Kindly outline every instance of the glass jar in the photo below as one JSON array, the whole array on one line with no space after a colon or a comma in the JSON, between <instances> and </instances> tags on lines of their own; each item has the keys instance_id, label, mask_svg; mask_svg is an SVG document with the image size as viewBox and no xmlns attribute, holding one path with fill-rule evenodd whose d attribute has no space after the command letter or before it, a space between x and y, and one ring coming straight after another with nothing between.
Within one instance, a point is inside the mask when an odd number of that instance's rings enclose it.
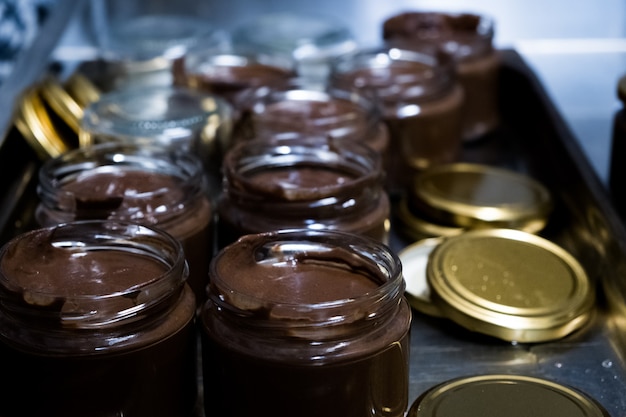
<instances>
[{"instance_id":1,"label":"glass jar","mask_svg":"<svg viewBox=\"0 0 626 417\"><path fill-rule=\"evenodd\" d=\"M214 187L219 183L220 175L219 171L224 150L229 147L232 132L233 112L231 105L220 97L180 87L161 87L160 86L114 91L103 95L96 101L85 108L80 127L80 142L88 145L109 142L115 142L154 146L158 145L169 149L184 150L196 153L202 160Z\"/></svg>"},{"instance_id":2,"label":"glass jar","mask_svg":"<svg viewBox=\"0 0 626 417\"><path fill-rule=\"evenodd\" d=\"M168 151L163 148L109 143L75 150L45 162L39 171L38 195L40 200L34 216L41 227L78 220L95 219L108 219L157 226L181 240L190 269L189 283L199 300L204 300L209 261L213 253L214 220L213 204L208 196L204 172L200 160L188 153Z\"/></svg>"},{"instance_id":3,"label":"glass jar","mask_svg":"<svg viewBox=\"0 0 626 417\"><path fill-rule=\"evenodd\" d=\"M200 45L204 48L225 48L230 42L228 33L219 29L209 20L198 16L195 9L186 10L179 2L153 2L148 8L144 2L139 0L91 0L89 4L90 19L86 35L91 35L98 49L101 66L106 68L108 74L110 89L124 89L149 86L167 86L172 84L172 68L178 64L180 59L187 51Z\"/></svg>"},{"instance_id":4,"label":"glass jar","mask_svg":"<svg viewBox=\"0 0 626 417\"><path fill-rule=\"evenodd\" d=\"M275 54L269 54L241 48L228 48L223 50L207 49L194 49L185 54L181 64L174 76L176 85L186 86L196 90L208 92L222 97L237 109L238 96L247 89L283 83L295 76L295 69L293 60L289 57Z\"/></svg>"},{"instance_id":5,"label":"glass jar","mask_svg":"<svg viewBox=\"0 0 626 417\"><path fill-rule=\"evenodd\" d=\"M279 54L290 57L295 61L298 75L312 84L321 84L325 83L329 70L331 60L340 55L354 51L357 46L356 40L350 30L344 23L324 14L308 13L278 12L274 13L263 14L235 28L232 33L232 42L239 47L271 54Z\"/></svg>"},{"instance_id":6,"label":"glass jar","mask_svg":"<svg viewBox=\"0 0 626 417\"><path fill-rule=\"evenodd\" d=\"M389 133L387 127L382 120L380 109L374 97L356 89L343 89L330 86L314 87L300 79L293 79L290 83L282 86L264 87L253 90L241 99L246 102L245 108L249 108L249 120L250 128L246 129L252 137L273 135L288 132L295 132L319 135L325 135L339 139L360 142L365 144L384 157L388 151L389 141Z\"/></svg>"},{"instance_id":7,"label":"glass jar","mask_svg":"<svg viewBox=\"0 0 626 417\"><path fill-rule=\"evenodd\" d=\"M453 62L451 56L437 49L425 49L421 52L390 48L363 49L354 54L344 56L334 62L331 78L334 85L349 86L365 89L373 92L382 106L383 117L389 128L390 136L389 157L387 177L389 192L393 195L400 194L414 174L433 165L457 161L461 148L461 108L463 101L463 90L456 81Z\"/></svg>"},{"instance_id":8,"label":"glass jar","mask_svg":"<svg viewBox=\"0 0 626 417\"><path fill-rule=\"evenodd\" d=\"M374 151L362 144L322 137L306 136L297 136L283 139L260 139L243 142L235 146L226 156L224 163L224 185L223 192L217 202L218 220L217 234L220 248L232 242L242 235L283 229L302 228L321 230L339 230L366 235L383 242L388 242L390 204L388 196L383 188L380 158Z\"/></svg>"},{"instance_id":9,"label":"glass jar","mask_svg":"<svg viewBox=\"0 0 626 417\"><path fill-rule=\"evenodd\" d=\"M475 140L494 130L499 124L498 95L498 78L500 63L500 57L493 46L494 30L494 20L487 16L468 13L416 12L406 12L388 18L383 24L383 37L386 43L406 48L419 47L425 44L432 44L440 46L454 56L459 80L465 94L462 117L463 127L463 139L467 141Z\"/></svg>"},{"instance_id":10,"label":"glass jar","mask_svg":"<svg viewBox=\"0 0 626 417\"><path fill-rule=\"evenodd\" d=\"M292 230L245 236L218 254L211 263L209 298L202 313L204 394L206 414L228 417L258 416L287 417L403 416L407 405L411 310L403 296L404 286L399 259L383 244L361 236L335 231Z\"/></svg>"},{"instance_id":11,"label":"glass jar","mask_svg":"<svg viewBox=\"0 0 626 417\"><path fill-rule=\"evenodd\" d=\"M145 417L189 415L197 404L197 345L194 320L196 305L193 293L186 283L188 271L180 243L160 230L133 224L101 221L69 223L27 232L8 242L0 251L0 365L5 381L0 409L2 416L112 416Z\"/></svg>"}]
</instances>

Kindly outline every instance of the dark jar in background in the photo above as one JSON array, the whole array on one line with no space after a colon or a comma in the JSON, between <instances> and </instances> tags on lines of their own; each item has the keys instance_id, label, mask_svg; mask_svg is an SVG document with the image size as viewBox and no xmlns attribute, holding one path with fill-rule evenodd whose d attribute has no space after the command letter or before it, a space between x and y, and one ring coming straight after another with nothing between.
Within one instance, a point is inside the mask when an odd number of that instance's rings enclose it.
<instances>
[{"instance_id":1,"label":"dark jar in background","mask_svg":"<svg viewBox=\"0 0 626 417\"><path fill-rule=\"evenodd\" d=\"M219 254L212 260L208 300L202 313L202 336L205 411L207 416L240 417L253 415L279 417L326 417L403 416L407 406L411 310L403 296L404 286L399 259L385 245L368 238L341 232L305 230L291 230L244 236Z\"/></svg>"},{"instance_id":2,"label":"dark jar in background","mask_svg":"<svg viewBox=\"0 0 626 417\"><path fill-rule=\"evenodd\" d=\"M400 193L414 174L434 165L457 161L461 148L461 110L464 94L456 79L452 57L436 48L425 48L422 52L384 47L360 51L340 58L334 62L331 74L333 84L339 86L349 86L373 92L382 107L383 117L389 128L390 138L387 183L391 195Z\"/></svg>"},{"instance_id":3,"label":"dark jar in background","mask_svg":"<svg viewBox=\"0 0 626 417\"><path fill-rule=\"evenodd\" d=\"M242 235L286 229L338 230L366 235L382 242L387 242L389 233L390 201L383 187L380 156L363 144L313 136L294 136L289 138L259 139L239 143L226 156L224 163L224 189L217 203L218 219L217 234L220 249Z\"/></svg>"},{"instance_id":4,"label":"dark jar in background","mask_svg":"<svg viewBox=\"0 0 626 417\"><path fill-rule=\"evenodd\" d=\"M499 125L498 94L498 76L500 64L500 57L493 46L494 22L490 17L469 13L425 12L406 12L391 17L384 21L382 35L387 44L409 49L422 47L426 44L437 45L454 56L458 78L463 88L465 96L462 115L463 137L465 141L477 140L493 130Z\"/></svg>"},{"instance_id":5,"label":"dark jar in background","mask_svg":"<svg viewBox=\"0 0 626 417\"><path fill-rule=\"evenodd\" d=\"M125 223L93 221L68 223L25 233L8 242L0 251L0 364L4 381L0 413L4 416L47 416L74 417L93 416L164 417L189 415L197 404L197 346L194 319L196 304L193 293L186 283L188 271L180 243L164 232L148 227Z\"/></svg>"},{"instance_id":6,"label":"dark jar in background","mask_svg":"<svg viewBox=\"0 0 626 417\"><path fill-rule=\"evenodd\" d=\"M181 241L190 270L189 283L199 300L204 298L209 263L214 249L214 215L213 204L209 198L206 183L206 177L200 160L187 152L177 152L157 147L108 143L75 150L46 161L39 171L38 195L40 200L35 215L38 225L45 226L79 220L95 219L124 221L159 227Z\"/></svg>"},{"instance_id":7,"label":"dark jar in background","mask_svg":"<svg viewBox=\"0 0 626 417\"><path fill-rule=\"evenodd\" d=\"M312 86L304 80L293 79L288 84L258 88L243 96L242 100L246 102L245 107L249 109L249 131L252 137L273 135L288 132L294 132L324 136L363 143L384 157L387 152L389 144L389 131L382 118L381 112L375 97L354 88L344 89L331 86Z\"/></svg>"}]
</instances>

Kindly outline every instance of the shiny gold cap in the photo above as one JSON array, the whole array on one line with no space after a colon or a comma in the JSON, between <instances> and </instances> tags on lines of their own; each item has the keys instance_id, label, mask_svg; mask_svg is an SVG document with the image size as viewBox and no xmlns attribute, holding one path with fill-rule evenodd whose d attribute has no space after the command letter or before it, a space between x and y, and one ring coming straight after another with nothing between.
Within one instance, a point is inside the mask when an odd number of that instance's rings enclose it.
<instances>
[{"instance_id":1,"label":"shiny gold cap","mask_svg":"<svg viewBox=\"0 0 626 417\"><path fill-rule=\"evenodd\" d=\"M579 390L545 379L519 375L496 375L472 376L450 380L434 387L419 397L410 408L407 417L466 417L470 416L491 417L523 417L531 415L535 417L609 417L609 413L598 402Z\"/></svg>"},{"instance_id":2,"label":"shiny gold cap","mask_svg":"<svg viewBox=\"0 0 626 417\"><path fill-rule=\"evenodd\" d=\"M441 243L443 238L428 238L419 241L403 249L398 254L402 264L403 275L406 282L405 295L412 307L421 312L431 316L441 317L443 314L436 305L432 303L429 287L426 274L429 256L435 247Z\"/></svg>"},{"instance_id":3,"label":"shiny gold cap","mask_svg":"<svg viewBox=\"0 0 626 417\"><path fill-rule=\"evenodd\" d=\"M90 104L99 100L101 93L99 88L86 76L77 70L68 78L65 84L65 89L76 102L83 108L87 107Z\"/></svg>"},{"instance_id":4,"label":"shiny gold cap","mask_svg":"<svg viewBox=\"0 0 626 417\"><path fill-rule=\"evenodd\" d=\"M512 228L535 233L544 227L552 207L552 201L549 191L540 183L528 176L506 169L486 165L469 163L454 163L434 167L418 175L412 190L412 202L429 216L443 223L467 228L490 227Z\"/></svg>"},{"instance_id":5,"label":"shiny gold cap","mask_svg":"<svg viewBox=\"0 0 626 417\"><path fill-rule=\"evenodd\" d=\"M59 117L76 133L78 133L80 128L80 121L83 116L83 109L61 85L57 80L52 77L48 77L41 83L40 92L42 97Z\"/></svg>"},{"instance_id":6,"label":"shiny gold cap","mask_svg":"<svg viewBox=\"0 0 626 417\"><path fill-rule=\"evenodd\" d=\"M431 252L427 270L427 279L431 289L431 299L448 318L469 329L509 341L522 342L540 342L561 338L585 324L591 316L594 302L594 290L583 268L576 259L561 247L542 237L522 231L507 229L480 229L466 232L461 235L447 238Z\"/></svg>"},{"instance_id":7,"label":"shiny gold cap","mask_svg":"<svg viewBox=\"0 0 626 417\"><path fill-rule=\"evenodd\" d=\"M25 92L20 103L19 111L17 113L15 121L15 125L25 139L34 150L40 159L44 160L52 157L56 157L70 149L70 147L57 132L40 96L38 89L33 87Z\"/></svg>"}]
</instances>

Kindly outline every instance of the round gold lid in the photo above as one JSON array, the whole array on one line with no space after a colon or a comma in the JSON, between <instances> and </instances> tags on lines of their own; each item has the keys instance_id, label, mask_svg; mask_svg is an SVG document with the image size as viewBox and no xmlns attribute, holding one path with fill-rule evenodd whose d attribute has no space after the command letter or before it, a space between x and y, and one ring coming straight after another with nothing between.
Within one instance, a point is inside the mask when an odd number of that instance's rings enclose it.
<instances>
[{"instance_id":1,"label":"round gold lid","mask_svg":"<svg viewBox=\"0 0 626 417\"><path fill-rule=\"evenodd\" d=\"M465 228L434 223L425 218L414 215L408 206L406 198L402 198L397 205L397 217L400 223L399 231L406 236L416 241L427 238L443 236L452 236L457 235L463 232Z\"/></svg>"},{"instance_id":2,"label":"round gold lid","mask_svg":"<svg viewBox=\"0 0 626 417\"><path fill-rule=\"evenodd\" d=\"M52 157L56 157L67 151L71 148L57 132L40 96L37 88L31 88L26 91L23 96L20 103L19 110L16 116L15 125L24 138L34 150L40 159L44 160Z\"/></svg>"},{"instance_id":3,"label":"round gold lid","mask_svg":"<svg viewBox=\"0 0 626 417\"><path fill-rule=\"evenodd\" d=\"M535 233L544 227L552 207L552 201L550 193L541 183L526 175L506 169L486 165L470 163L455 163L437 166L427 170L417 176L412 190L413 202L429 215L445 224L450 224L462 227L475 228L480 226L513 228Z\"/></svg>"},{"instance_id":4,"label":"round gold lid","mask_svg":"<svg viewBox=\"0 0 626 417\"><path fill-rule=\"evenodd\" d=\"M57 80L51 77L47 77L41 84L40 88L41 94L43 98L60 118L76 133L78 133L80 128L80 121L83 116L83 109L65 89L61 85Z\"/></svg>"},{"instance_id":5,"label":"round gold lid","mask_svg":"<svg viewBox=\"0 0 626 417\"><path fill-rule=\"evenodd\" d=\"M429 256L435 247L441 243L442 238L428 238L419 241L401 250L398 254L402 264L403 275L406 282L405 295L412 307L421 312L436 317L441 317L442 313L436 305L432 303L430 292L430 288L428 284L426 274Z\"/></svg>"},{"instance_id":6,"label":"round gold lid","mask_svg":"<svg viewBox=\"0 0 626 417\"><path fill-rule=\"evenodd\" d=\"M67 80L65 84L65 88L70 95L83 109L100 98L101 94L99 88L86 76L78 71L72 74Z\"/></svg>"},{"instance_id":7,"label":"round gold lid","mask_svg":"<svg viewBox=\"0 0 626 417\"><path fill-rule=\"evenodd\" d=\"M509 341L520 342L539 342L561 338L585 324L590 318L594 301L594 290L583 268L573 256L555 243L534 234L512 229L479 229L466 232L461 235L447 238L432 251L428 262L427 279L431 289L431 298L448 318L469 329Z\"/></svg>"},{"instance_id":8,"label":"round gold lid","mask_svg":"<svg viewBox=\"0 0 626 417\"><path fill-rule=\"evenodd\" d=\"M434 387L421 395L412 405L406 417L463 417L470 416L493 417L525 417L531 415L535 417L609 417L608 413L598 402L579 390L546 379L517 375L499 375L495 374L466 377L450 380Z\"/></svg>"}]
</instances>

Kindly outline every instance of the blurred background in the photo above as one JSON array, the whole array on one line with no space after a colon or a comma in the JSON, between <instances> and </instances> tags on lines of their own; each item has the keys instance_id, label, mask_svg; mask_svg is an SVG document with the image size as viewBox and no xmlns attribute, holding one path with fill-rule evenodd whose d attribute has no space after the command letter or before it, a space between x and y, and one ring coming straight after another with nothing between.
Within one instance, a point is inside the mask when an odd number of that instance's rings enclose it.
<instances>
[{"instance_id":1,"label":"blurred background","mask_svg":"<svg viewBox=\"0 0 626 417\"><path fill-rule=\"evenodd\" d=\"M537 75L586 154L602 182L607 183L611 146L612 115L621 107L616 94L618 78L626 72L626 0L603 0L599 2L584 0L503 1L493 0L475 0L471 3L460 0L362 0L356 1L334 0L296 1L276 0L151 0L138 1L142 8L153 13L173 12L205 17L216 26L229 31L262 13L290 10L330 15L347 25L362 45L373 45L379 43L382 20L391 15L407 10L462 11L491 15L496 23L494 44L499 48L511 48L517 50ZM59 60L92 58L95 54L93 34L99 23L92 9L102 9L103 4L115 0L0 0L0 82L9 76L14 61L34 43L43 42L52 45L51 58ZM118 1L115 7L132 9L134 2L129 0ZM50 26L43 40L37 37L37 30Z\"/></svg>"}]
</instances>

